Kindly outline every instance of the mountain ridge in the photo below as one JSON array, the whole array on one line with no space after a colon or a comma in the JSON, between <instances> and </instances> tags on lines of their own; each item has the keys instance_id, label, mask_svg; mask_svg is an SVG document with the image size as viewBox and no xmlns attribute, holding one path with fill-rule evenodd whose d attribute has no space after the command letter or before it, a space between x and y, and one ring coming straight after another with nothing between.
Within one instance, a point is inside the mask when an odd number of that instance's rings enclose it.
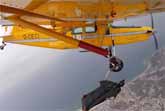
<instances>
[{"instance_id":1,"label":"mountain ridge","mask_svg":"<svg viewBox=\"0 0 165 111\"><path fill-rule=\"evenodd\" d=\"M129 82L123 87L121 92L115 100L113 99L109 99L92 109L91 111L165 111L165 66L165 48L162 48L154 53L147 63L147 67L146 68L141 74L131 81Z\"/></svg>"}]
</instances>

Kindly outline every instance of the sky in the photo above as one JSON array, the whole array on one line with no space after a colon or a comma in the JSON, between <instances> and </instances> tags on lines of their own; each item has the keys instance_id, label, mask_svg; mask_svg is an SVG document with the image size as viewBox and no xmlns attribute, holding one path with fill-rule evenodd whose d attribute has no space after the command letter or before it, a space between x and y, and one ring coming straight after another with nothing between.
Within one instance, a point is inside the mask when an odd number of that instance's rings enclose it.
<instances>
[{"instance_id":1,"label":"sky","mask_svg":"<svg viewBox=\"0 0 165 111\"><path fill-rule=\"evenodd\" d=\"M21 45L8 44L3 51L0 51L0 110L7 111L72 111L78 109L80 106L81 100L81 96L97 87L100 80L104 79L105 75L108 70L108 64L107 60L103 57L92 53L80 53L79 50L65 50L65 51L50 49L34 47L25 46ZM125 62L124 68L121 72L117 73L111 73L111 80L118 81L122 79L126 79L128 81L139 75L144 69L146 65L147 61L155 50L154 43L152 37L149 41L141 43L121 46L116 46L116 52L117 56L121 58ZM161 47L165 47L165 40L164 33L165 24L164 20L165 16L165 12L160 14L154 14L155 27L159 38L159 43ZM141 26L146 25L150 26L150 16L145 16L143 17L132 18L125 21L120 21L113 23L116 25L120 25Z\"/></svg>"}]
</instances>

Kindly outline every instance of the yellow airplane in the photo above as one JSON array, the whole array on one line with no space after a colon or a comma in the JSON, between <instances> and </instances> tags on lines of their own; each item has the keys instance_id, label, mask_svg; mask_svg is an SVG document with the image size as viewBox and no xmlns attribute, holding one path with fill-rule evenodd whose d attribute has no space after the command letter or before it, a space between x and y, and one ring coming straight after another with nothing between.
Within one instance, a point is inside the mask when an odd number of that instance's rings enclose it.
<instances>
[{"instance_id":1,"label":"yellow airplane","mask_svg":"<svg viewBox=\"0 0 165 111\"><path fill-rule=\"evenodd\" d=\"M147 41L153 35L157 49L158 47L157 39L153 30L154 26L152 13L165 12L165 0L89 0L26 0L0 0L0 6L1 18L12 22L11 26L13 27L11 35L3 37L3 44L0 48L3 49L6 43L10 43L41 47L57 49L69 49L82 48L88 51L90 51L103 56L109 59L110 69L115 72L120 71L123 67L123 61L116 57L113 50L116 45L120 45L129 44ZM142 26L144 27L132 27L114 26L111 24L115 21L132 17L142 16L147 14L151 14L152 27ZM7 31L10 26L9 24L7 25L3 25Z\"/></svg>"}]
</instances>

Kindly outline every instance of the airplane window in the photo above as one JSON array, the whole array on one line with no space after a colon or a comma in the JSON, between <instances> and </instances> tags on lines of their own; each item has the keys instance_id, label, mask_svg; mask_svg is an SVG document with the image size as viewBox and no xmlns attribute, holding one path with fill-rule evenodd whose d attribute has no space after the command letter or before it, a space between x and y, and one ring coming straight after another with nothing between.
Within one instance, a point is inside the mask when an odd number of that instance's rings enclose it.
<instances>
[{"instance_id":1,"label":"airplane window","mask_svg":"<svg viewBox=\"0 0 165 111\"><path fill-rule=\"evenodd\" d=\"M74 28L72 32L74 34L80 34L84 31L83 30L80 26L80 28Z\"/></svg>"},{"instance_id":2,"label":"airplane window","mask_svg":"<svg viewBox=\"0 0 165 111\"><path fill-rule=\"evenodd\" d=\"M83 32L83 28L81 27L77 27L79 28L74 28L72 31L73 34L82 34ZM87 26L89 27L85 27L85 32L88 33L95 33L96 31L95 27L93 27Z\"/></svg>"},{"instance_id":3,"label":"airplane window","mask_svg":"<svg viewBox=\"0 0 165 111\"><path fill-rule=\"evenodd\" d=\"M92 33L96 32L95 27L86 27L85 29L86 33Z\"/></svg>"}]
</instances>

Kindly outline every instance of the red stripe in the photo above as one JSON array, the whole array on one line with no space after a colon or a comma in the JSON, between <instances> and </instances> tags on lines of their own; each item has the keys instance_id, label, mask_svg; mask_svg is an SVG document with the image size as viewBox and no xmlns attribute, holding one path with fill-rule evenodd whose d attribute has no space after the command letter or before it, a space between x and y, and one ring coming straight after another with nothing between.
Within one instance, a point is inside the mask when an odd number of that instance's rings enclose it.
<instances>
[{"instance_id":1,"label":"red stripe","mask_svg":"<svg viewBox=\"0 0 165 111\"><path fill-rule=\"evenodd\" d=\"M79 46L81 48L85 49L89 51L91 51L103 56L107 57L108 55L108 50L95 46L82 41L80 41Z\"/></svg>"}]
</instances>

